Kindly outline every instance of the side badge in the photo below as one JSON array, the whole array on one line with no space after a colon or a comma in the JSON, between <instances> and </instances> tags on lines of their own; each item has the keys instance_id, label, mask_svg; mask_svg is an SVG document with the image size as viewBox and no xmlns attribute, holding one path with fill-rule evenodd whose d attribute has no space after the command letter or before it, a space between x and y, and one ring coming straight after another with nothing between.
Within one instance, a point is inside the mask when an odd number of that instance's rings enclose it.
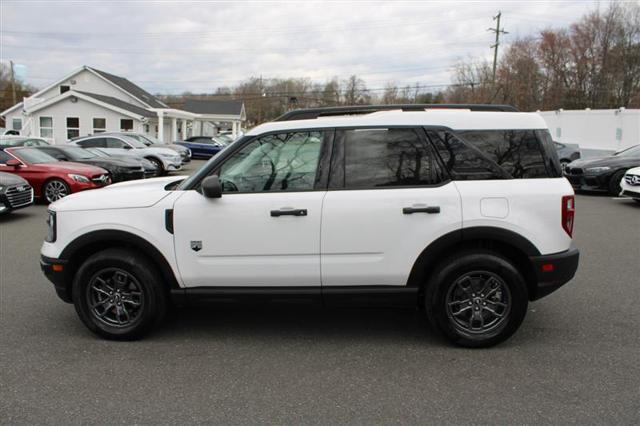
<instances>
[{"instance_id":1,"label":"side badge","mask_svg":"<svg viewBox=\"0 0 640 426\"><path fill-rule=\"evenodd\" d=\"M192 250L196 252L200 251L202 248L202 241L191 241L190 244Z\"/></svg>"}]
</instances>

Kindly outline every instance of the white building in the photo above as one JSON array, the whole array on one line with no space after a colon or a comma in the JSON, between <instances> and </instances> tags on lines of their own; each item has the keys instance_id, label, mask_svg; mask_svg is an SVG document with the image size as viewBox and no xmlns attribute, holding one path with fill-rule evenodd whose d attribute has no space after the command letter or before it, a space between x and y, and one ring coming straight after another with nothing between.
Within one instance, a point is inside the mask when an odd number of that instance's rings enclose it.
<instances>
[{"instance_id":1,"label":"white building","mask_svg":"<svg viewBox=\"0 0 640 426\"><path fill-rule=\"evenodd\" d=\"M620 109L596 110L587 109L583 110L569 110L543 111L539 113L545 120L554 139L559 142L580 144L581 149L595 150L618 151L640 143L640 109Z\"/></svg>"},{"instance_id":2,"label":"white building","mask_svg":"<svg viewBox=\"0 0 640 426\"><path fill-rule=\"evenodd\" d=\"M0 114L5 119L6 127L18 130L24 136L36 136L51 139L56 143L64 143L71 138L106 131L132 131L148 134L166 142L183 139L189 136L215 132L216 123L229 123L234 137L238 134L246 117L244 106L241 102L208 102L205 108L200 108L203 112L173 109L143 89L126 79L88 66L84 66L41 90Z\"/></svg>"}]
</instances>

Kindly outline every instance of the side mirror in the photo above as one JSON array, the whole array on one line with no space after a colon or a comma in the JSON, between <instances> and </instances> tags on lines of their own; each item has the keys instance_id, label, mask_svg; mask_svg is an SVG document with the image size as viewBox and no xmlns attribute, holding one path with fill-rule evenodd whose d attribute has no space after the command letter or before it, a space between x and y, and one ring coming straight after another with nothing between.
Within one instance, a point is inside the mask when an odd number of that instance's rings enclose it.
<instances>
[{"instance_id":1,"label":"side mirror","mask_svg":"<svg viewBox=\"0 0 640 426\"><path fill-rule=\"evenodd\" d=\"M126 143L123 147L123 149L128 150L133 149L130 145L126 145Z\"/></svg>"},{"instance_id":2,"label":"side mirror","mask_svg":"<svg viewBox=\"0 0 640 426\"><path fill-rule=\"evenodd\" d=\"M201 186L203 195L208 198L220 198L222 195L222 188L219 179L218 175L214 175L205 178L202 182Z\"/></svg>"},{"instance_id":3,"label":"side mirror","mask_svg":"<svg viewBox=\"0 0 640 426\"><path fill-rule=\"evenodd\" d=\"M16 159L9 159L5 164L7 165L5 166L16 168L20 167L22 164L21 162Z\"/></svg>"},{"instance_id":4,"label":"side mirror","mask_svg":"<svg viewBox=\"0 0 640 426\"><path fill-rule=\"evenodd\" d=\"M67 158L61 155L59 155L55 157L57 160L62 161L68 161Z\"/></svg>"}]
</instances>

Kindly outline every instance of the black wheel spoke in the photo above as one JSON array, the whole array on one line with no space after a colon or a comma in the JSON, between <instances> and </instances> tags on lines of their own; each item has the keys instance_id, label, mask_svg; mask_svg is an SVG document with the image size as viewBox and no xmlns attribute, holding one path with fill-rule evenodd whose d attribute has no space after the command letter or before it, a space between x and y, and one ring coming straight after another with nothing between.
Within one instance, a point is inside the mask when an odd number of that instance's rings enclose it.
<instances>
[{"instance_id":1,"label":"black wheel spoke","mask_svg":"<svg viewBox=\"0 0 640 426\"><path fill-rule=\"evenodd\" d=\"M126 327L139 319L144 307L144 294L140 285L136 278L127 271L117 268L106 268L95 274L87 287L87 301L93 316L101 322L114 327Z\"/></svg>"}]
</instances>

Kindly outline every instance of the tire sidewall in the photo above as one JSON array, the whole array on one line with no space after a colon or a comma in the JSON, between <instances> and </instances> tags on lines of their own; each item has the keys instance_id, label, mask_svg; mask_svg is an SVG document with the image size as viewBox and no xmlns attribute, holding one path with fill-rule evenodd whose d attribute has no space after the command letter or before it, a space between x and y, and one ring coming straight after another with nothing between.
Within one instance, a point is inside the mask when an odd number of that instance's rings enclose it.
<instances>
[{"instance_id":1,"label":"tire sidewall","mask_svg":"<svg viewBox=\"0 0 640 426\"><path fill-rule=\"evenodd\" d=\"M76 311L83 322L91 331L103 337L116 340L132 340L140 337L151 329L163 316L166 309L166 302L159 278L153 271L152 267L144 260L126 251L118 250L107 250L90 257L79 269L75 276L73 283L72 297ZM95 274L106 268L117 268L122 269L134 276L140 285L144 300L139 319L129 326L123 327L113 327L103 323L94 317L88 304L86 292L92 278Z\"/></svg>"},{"instance_id":2,"label":"tire sidewall","mask_svg":"<svg viewBox=\"0 0 640 426\"><path fill-rule=\"evenodd\" d=\"M157 167L157 176L162 176L164 173L165 172L164 167L162 161L157 158L153 157L148 157L150 158L146 158L150 161Z\"/></svg>"},{"instance_id":3,"label":"tire sidewall","mask_svg":"<svg viewBox=\"0 0 640 426\"><path fill-rule=\"evenodd\" d=\"M525 317L528 305L528 294L526 284L517 269L507 260L495 254L485 253L472 253L453 258L449 261L442 264L430 280L425 296L425 305L430 322L447 338L458 345L469 347L485 347L494 345L507 339L517 330ZM511 306L506 320L501 323L498 327L483 334L472 334L459 329L449 318L446 311L446 299L449 288L463 275L474 271L485 271L498 275L505 283L509 289L511 298Z\"/></svg>"},{"instance_id":4,"label":"tire sidewall","mask_svg":"<svg viewBox=\"0 0 640 426\"><path fill-rule=\"evenodd\" d=\"M610 195L617 196L621 191L620 183L624 177L624 175L626 171L624 170L620 170L613 174L610 179L609 184L609 191Z\"/></svg>"}]
</instances>

